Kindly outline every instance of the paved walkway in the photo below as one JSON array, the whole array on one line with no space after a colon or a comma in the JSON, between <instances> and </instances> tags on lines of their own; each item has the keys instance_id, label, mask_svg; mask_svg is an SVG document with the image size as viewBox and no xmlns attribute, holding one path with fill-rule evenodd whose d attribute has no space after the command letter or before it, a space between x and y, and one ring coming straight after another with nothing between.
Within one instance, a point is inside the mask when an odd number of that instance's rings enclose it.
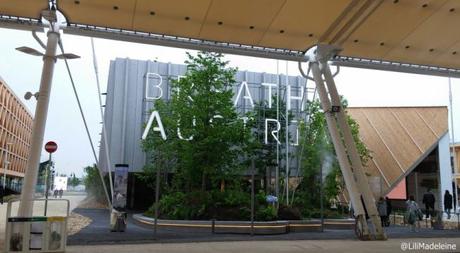
<instances>
[{"instance_id":1,"label":"paved walkway","mask_svg":"<svg viewBox=\"0 0 460 253\"><path fill-rule=\"evenodd\" d=\"M226 253L241 253L245 252L258 253L280 253L287 252L291 253L322 252L339 252L343 253L348 252L370 252L374 253L385 252L402 252L402 244L423 242L429 244L434 243L453 244L460 247L460 238L454 238L447 239L437 238L432 238L430 239L391 239L387 241L368 241L346 240L319 240L287 241L255 241L233 242L218 242L196 243L162 243L118 245L84 246L69 246L66 252L73 253L79 252L96 253L109 253L128 252L145 253L150 252L173 253L209 253L213 252ZM405 250L409 252L421 252L414 250ZM447 251L436 251L439 252L449 252Z\"/></svg>"},{"instance_id":2,"label":"paved walkway","mask_svg":"<svg viewBox=\"0 0 460 253\"><path fill-rule=\"evenodd\" d=\"M98 245L148 243L188 243L192 242L243 241L284 241L307 240L355 240L356 237L352 230L326 230L323 232L314 232L294 233L274 235L257 235L252 237L246 234L212 234L210 229L182 228L169 228L159 227L157 237L155 237L152 228L135 222L130 216L128 219L127 231L123 232L110 232L109 223L109 214L108 210L100 209L76 209L75 212L88 217L94 221L91 224L76 234L68 237L68 245ZM436 230L423 228L418 232L410 232L409 227L391 226L385 229L389 238L397 239L410 238L460 238L460 231L456 230Z\"/></svg>"}]
</instances>

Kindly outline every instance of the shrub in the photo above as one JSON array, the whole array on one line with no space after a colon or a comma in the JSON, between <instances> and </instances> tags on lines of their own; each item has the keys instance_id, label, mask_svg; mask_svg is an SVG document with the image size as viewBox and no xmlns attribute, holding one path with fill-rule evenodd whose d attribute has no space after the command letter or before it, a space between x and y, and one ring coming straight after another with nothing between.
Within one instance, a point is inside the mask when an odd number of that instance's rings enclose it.
<instances>
[{"instance_id":1,"label":"shrub","mask_svg":"<svg viewBox=\"0 0 460 253\"><path fill-rule=\"evenodd\" d=\"M282 205L284 206L280 206L278 212L278 219L283 220L300 220L302 217L300 210L296 207L289 207Z\"/></svg>"},{"instance_id":2,"label":"shrub","mask_svg":"<svg viewBox=\"0 0 460 253\"><path fill-rule=\"evenodd\" d=\"M164 218L173 219L188 219L188 208L186 204L186 195L181 192L176 192L164 195L163 195L159 202L159 209L160 217ZM150 209L154 210L155 206L153 205Z\"/></svg>"},{"instance_id":3,"label":"shrub","mask_svg":"<svg viewBox=\"0 0 460 253\"><path fill-rule=\"evenodd\" d=\"M263 207L258 208L256 212L255 213L255 220L262 221L271 221L276 219L277 217L277 215L276 208L270 205L269 206Z\"/></svg>"}]
</instances>

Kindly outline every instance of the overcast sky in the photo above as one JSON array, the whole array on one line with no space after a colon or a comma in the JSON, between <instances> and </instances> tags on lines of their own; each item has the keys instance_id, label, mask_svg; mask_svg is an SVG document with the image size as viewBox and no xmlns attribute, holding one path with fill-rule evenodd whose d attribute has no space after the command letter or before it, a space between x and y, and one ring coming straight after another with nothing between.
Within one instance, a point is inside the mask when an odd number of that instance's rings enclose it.
<instances>
[{"instance_id":1,"label":"overcast sky","mask_svg":"<svg viewBox=\"0 0 460 253\"><path fill-rule=\"evenodd\" d=\"M448 78L349 68L341 68L340 74L335 78L339 93L347 98L350 106L449 106ZM65 67L63 61L58 61L55 70L45 136L44 141L55 140L59 147L54 156L58 173L72 173L83 175L83 167L92 164L94 160ZM31 56L16 51L15 47L26 46L41 49L29 32L4 29L0 29L0 75L23 102L34 113L36 103L34 99L26 101L22 98L27 91L38 92L42 66L42 58ZM66 52L70 52L81 56L81 59L71 60L70 64L93 139L97 147L100 138L101 121L95 76L93 66L90 38L63 34L62 38ZM104 93L107 85L109 62L117 57L145 60L155 60L182 64L186 58L185 50L181 49L97 39L95 43L101 85ZM231 66L244 70L259 72L277 73L277 61L244 56L225 55ZM454 101L453 108L456 141L460 141L460 80L452 79L453 95ZM299 75L296 62L289 62L286 69L286 61L279 61L279 72L283 74L287 71L289 75ZM44 150L41 157L42 161L48 158ZM46 39L45 34L38 34L42 39Z\"/></svg>"}]
</instances>

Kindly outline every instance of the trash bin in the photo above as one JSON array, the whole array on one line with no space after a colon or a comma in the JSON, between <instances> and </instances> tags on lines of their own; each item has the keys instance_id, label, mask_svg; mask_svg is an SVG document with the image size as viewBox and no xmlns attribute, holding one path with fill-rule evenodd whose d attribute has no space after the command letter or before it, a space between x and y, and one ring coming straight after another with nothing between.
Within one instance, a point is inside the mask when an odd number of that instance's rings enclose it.
<instances>
[{"instance_id":1,"label":"trash bin","mask_svg":"<svg viewBox=\"0 0 460 253\"><path fill-rule=\"evenodd\" d=\"M111 218L111 232L124 232L126 228L127 222L127 213L122 211L119 211L115 209L112 209Z\"/></svg>"}]
</instances>

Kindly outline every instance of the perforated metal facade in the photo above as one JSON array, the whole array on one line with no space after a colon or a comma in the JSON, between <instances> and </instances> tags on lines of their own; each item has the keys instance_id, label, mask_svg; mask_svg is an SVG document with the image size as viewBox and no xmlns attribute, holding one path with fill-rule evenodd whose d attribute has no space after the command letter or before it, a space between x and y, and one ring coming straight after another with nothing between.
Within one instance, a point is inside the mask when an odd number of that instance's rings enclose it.
<instances>
[{"instance_id":1,"label":"perforated metal facade","mask_svg":"<svg viewBox=\"0 0 460 253\"><path fill-rule=\"evenodd\" d=\"M187 71L185 65L126 59L117 59L111 62L109 74L105 112L105 119L111 160L112 164L129 164L131 171L141 171L146 162L146 156L141 147L141 137L145 124L149 117L153 102L146 99L146 92L145 85L147 73L154 73L160 75L162 80L163 99L170 99L170 79L176 79ZM273 74L242 71L238 71L235 77L236 82L233 87L235 95L234 102L242 81L247 81L252 98L255 104L259 101L268 99L268 88L261 85L261 82L279 84L281 97L280 101L284 100L285 92L286 76ZM305 79L293 76L288 77L292 96L300 96L300 87L305 85ZM243 99L244 92L240 97L236 107L238 111L242 113L253 109L248 99ZM291 101L291 110L296 117L300 117L300 101ZM103 141L100 150L100 162L101 168L106 169L106 161ZM158 96L158 89L149 89L148 97ZM158 84L160 77L152 76L149 81ZM295 160L290 163L291 170L295 171L297 164ZM295 126L291 125L290 130L295 132ZM276 94L276 89L272 89L272 94ZM282 139L281 149L284 144Z\"/></svg>"}]
</instances>

